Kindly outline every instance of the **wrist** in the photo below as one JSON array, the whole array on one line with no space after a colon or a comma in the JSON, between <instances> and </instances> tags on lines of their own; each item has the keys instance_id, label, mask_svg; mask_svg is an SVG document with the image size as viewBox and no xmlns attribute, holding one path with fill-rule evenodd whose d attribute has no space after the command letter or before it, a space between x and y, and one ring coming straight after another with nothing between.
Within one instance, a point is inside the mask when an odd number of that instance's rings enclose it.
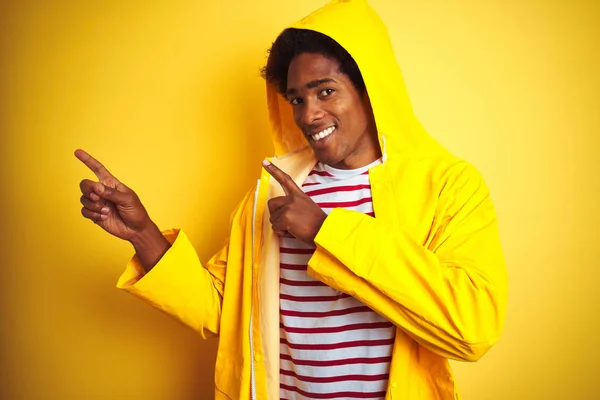
<instances>
[{"instance_id":1,"label":"wrist","mask_svg":"<svg viewBox=\"0 0 600 400\"><path fill-rule=\"evenodd\" d=\"M130 240L141 263L146 272L149 272L154 266L161 259L171 246L170 242L164 237L158 227L152 222L150 222L147 228L139 232Z\"/></svg>"},{"instance_id":2,"label":"wrist","mask_svg":"<svg viewBox=\"0 0 600 400\"><path fill-rule=\"evenodd\" d=\"M133 235L129 241L133 246L137 250L143 250L152 248L156 248L159 243L166 241L160 230L157 225L150 221L149 221L146 227L142 230L138 231Z\"/></svg>"}]
</instances>

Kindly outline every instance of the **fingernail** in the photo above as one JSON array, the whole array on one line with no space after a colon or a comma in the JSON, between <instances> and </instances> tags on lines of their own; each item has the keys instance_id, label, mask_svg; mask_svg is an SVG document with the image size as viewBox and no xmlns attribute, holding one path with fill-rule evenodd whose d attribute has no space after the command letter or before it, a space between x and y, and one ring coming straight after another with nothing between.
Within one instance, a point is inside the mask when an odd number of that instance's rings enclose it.
<instances>
[{"instance_id":1,"label":"fingernail","mask_svg":"<svg viewBox=\"0 0 600 400\"><path fill-rule=\"evenodd\" d=\"M262 161L262 165L266 167L272 164L271 163L271 162L265 159L265 160Z\"/></svg>"},{"instance_id":2,"label":"fingernail","mask_svg":"<svg viewBox=\"0 0 600 400\"><path fill-rule=\"evenodd\" d=\"M104 186L102 185L97 185L97 191L100 193L104 193Z\"/></svg>"},{"instance_id":3,"label":"fingernail","mask_svg":"<svg viewBox=\"0 0 600 400\"><path fill-rule=\"evenodd\" d=\"M104 214L109 214L110 210L108 207L104 207L101 209L101 213Z\"/></svg>"},{"instance_id":4,"label":"fingernail","mask_svg":"<svg viewBox=\"0 0 600 400\"><path fill-rule=\"evenodd\" d=\"M108 217L108 215L102 214L101 214L100 218L104 220L106 220Z\"/></svg>"},{"instance_id":5,"label":"fingernail","mask_svg":"<svg viewBox=\"0 0 600 400\"><path fill-rule=\"evenodd\" d=\"M100 199L100 198L97 194L93 193L90 193L90 199L94 201L99 201Z\"/></svg>"}]
</instances>

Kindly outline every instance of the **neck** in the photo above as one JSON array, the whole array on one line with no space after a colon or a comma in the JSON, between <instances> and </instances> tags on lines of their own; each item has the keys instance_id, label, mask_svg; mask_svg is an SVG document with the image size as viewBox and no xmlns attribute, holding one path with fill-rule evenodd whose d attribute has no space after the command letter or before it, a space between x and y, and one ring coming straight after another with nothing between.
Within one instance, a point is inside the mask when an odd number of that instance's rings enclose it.
<instances>
[{"instance_id":1,"label":"neck","mask_svg":"<svg viewBox=\"0 0 600 400\"><path fill-rule=\"evenodd\" d=\"M331 167L337 169L356 169L370 164L382 157L382 153L378 136L376 131L372 131L367 135L365 137L358 147L358 149L350 154L340 162L335 164L327 164Z\"/></svg>"}]
</instances>

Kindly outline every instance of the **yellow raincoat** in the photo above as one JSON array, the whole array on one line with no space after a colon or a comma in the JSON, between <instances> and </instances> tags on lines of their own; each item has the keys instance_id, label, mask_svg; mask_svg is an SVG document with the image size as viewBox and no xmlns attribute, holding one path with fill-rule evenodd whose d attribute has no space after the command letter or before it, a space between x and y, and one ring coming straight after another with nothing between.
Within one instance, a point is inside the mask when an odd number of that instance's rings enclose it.
<instances>
[{"instance_id":1,"label":"yellow raincoat","mask_svg":"<svg viewBox=\"0 0 600 400\"><path fill-rule=\"evenodd\" d=\"M341 209L332 210L315 239L318 248L308 263L308 273L332 287L353 296L395 324L397 328L386 399L459 399L448 360L477 361L498 339L503 328L507 291L507 278L498 235L495 211L486 185L474 167L449 153L427 134L413 114L405 86L384 24L364 0L334 0L291 27L318 31L333 38L351 54L361 70L373 108L385 162L369 171L376 218ZM118 281L118 286L178 319L205 337L220 337L216 363L215 382L217 399L279 399L279 241L271 229L266 201L271 197L283 195L281 186L264 171L255 189L246 195L232 215L228 244L203 266L184 232L177 230L163 232L173 245L154 268L145 275L135 255ZM315 156L293 121L291 106L267 83L267 96L276 156L271 160L301 185L316 162Z\"/></svg>"}]
</instances>

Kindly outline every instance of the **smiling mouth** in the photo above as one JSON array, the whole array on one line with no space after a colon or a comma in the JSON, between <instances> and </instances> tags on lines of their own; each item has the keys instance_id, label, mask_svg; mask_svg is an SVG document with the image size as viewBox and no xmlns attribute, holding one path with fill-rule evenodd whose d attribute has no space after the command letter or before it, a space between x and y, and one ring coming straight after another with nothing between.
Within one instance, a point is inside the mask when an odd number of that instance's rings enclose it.
<instances>
[{"instance_id":1,"label":"smiling mouth","mask_svg":"<svg viewBox=\"0 0 600 400\"><path fill-rule=\"evenodd\" d=\"M336 126L332 126L330 127L325 129L317 133L312 135L308 135L313 141L317 142L329 136L336 130Z\"/></svg>"}]
</instances>

